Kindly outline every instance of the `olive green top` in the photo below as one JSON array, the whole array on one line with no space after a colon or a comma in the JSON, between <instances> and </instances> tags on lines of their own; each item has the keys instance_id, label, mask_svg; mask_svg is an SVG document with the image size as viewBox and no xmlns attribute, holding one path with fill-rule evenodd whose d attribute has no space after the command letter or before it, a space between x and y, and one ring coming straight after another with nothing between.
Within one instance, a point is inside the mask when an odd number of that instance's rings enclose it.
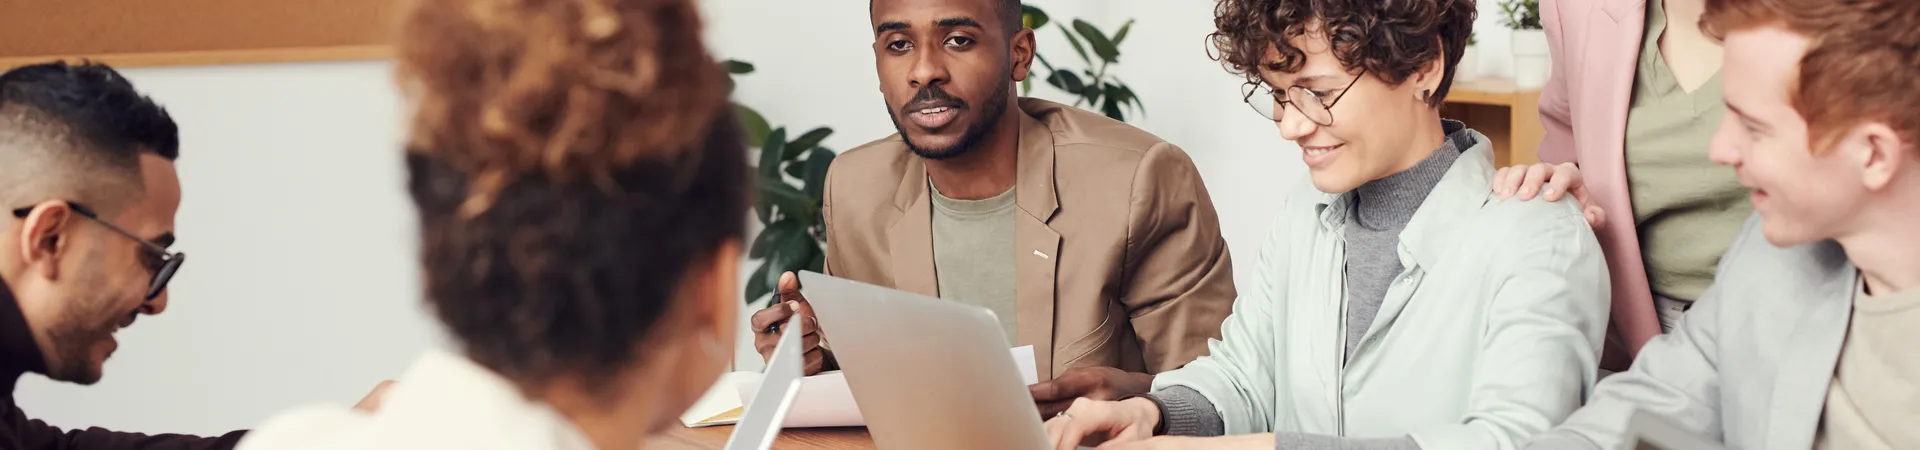
<instances>
[{"instance_id":1,"label":"olive green top","mask_svg":"<svg viewBox=\"0 0 1920 450\"><path fill-rule=\"evenodd\" d=\"M1635 79L1625 135L1625 156L1631 200L1650 285L1655 294L1683 301L1697 300L1711 283L1720 259L1753 209L1733 170L1712 163L1708 155L1708 145L1725 112L1718 72L1694 92L1686 92L1676 80L1659 49L1659 39L1667 24L1661 0L1649 0L1647 24Z\"/></svg>"},{"instance_id":2,"label":"olive green top","mask_svg":"<svg viewBox=\"0 0 1920 450\"><path fill-rule=\"evenodd\" d=\"M980 200L958 200L941 195L937 189L931 189L933 198L932 223L934 263L939 294L942 299L987 308L995 314L1009 343L1015 341L1017 327L1017 299L1015 293L1015 231L1016 195L1013 189L991 198Z\"/></svg>"},{"instance_id":3,"label":"olive green top","mask_svg":"<svg viewBox=\"0 0 1920 450\"><path fill-rule=\"evenodd\" d=\"M1920 288L1910 288L1901 292L1868 292L1862 282L1857 286L1848 330L1829 389L1815 440L1814 449L1920 449L1920 413L1920 389L1911 380L1920 379L1920 352L1911 351L1914 343L1920 340Z\"/></svg>"}]
</instances>

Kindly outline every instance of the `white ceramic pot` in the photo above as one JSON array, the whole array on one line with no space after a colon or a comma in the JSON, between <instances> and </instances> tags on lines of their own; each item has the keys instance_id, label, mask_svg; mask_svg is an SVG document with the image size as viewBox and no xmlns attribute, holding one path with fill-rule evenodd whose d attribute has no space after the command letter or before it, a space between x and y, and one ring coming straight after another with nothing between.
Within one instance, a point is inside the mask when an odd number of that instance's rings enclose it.
<instances>
[{"instance_id":1,"label":"white ceramic pot","mask_svg":"<svg viewBox=\"0 0 1920 450\"><path fill-rule=\"evenodd\" d=\"M1513 30L1511 41L1512 52L1514 59L1514 81L1517 87L1524 89L1543 87L1551 71L1551 59L1543 30Z\"/></svg>"},{"instance_id":2,"label":"white ceramic pot","mask_svg":"<svg viewBox=\"0 0 1920 450\"><path fill-rule=\"evenodd\" d=\"M1469 82L1477 79L1480 73L1480 68L1477 56L1477 46L1467 46L1464 50L1462 57L1456 66L1453 80L1456 82Z\"/></svg>"}]
</instances>

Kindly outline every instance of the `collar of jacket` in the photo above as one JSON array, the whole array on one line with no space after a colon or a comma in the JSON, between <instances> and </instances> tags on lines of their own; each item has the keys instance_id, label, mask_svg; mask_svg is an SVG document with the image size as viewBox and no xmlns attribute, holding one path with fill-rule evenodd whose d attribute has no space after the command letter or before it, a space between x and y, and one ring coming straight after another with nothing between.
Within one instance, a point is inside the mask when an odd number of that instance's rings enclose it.
<instances>
[{"instance_id":1,"label":"collar of jacket","mask_svg":"<svg viewBox=\"0 0 1920 450\"><path fill-rule=\"evenodd\" d=\"M1490 141L1486 136L1455 121L1443 120L1442 126L1447 132L1447 139L1457 147L1465 138L1471 138L1472 142L1449 169L1415 213L1400 236L1402 250L1408 252L1417 264L1430 267L1460 240L1447 236L1458 229L1458 223L1472 216L1464 213L1485 206L1491 197L1491 180L1493 164ZM1323 194L1316 206L1320 224L1326 232L1339 233L1347 222L1347 207L1353 195L1352 191L1340 194Z\"/></svg>"},{"instance_id":2,"label":"collar of jacket","mask_svg":"<svg viewBox=\"0 0 1920 450\"><path fill-rule=\"evenodd\" d=\"M0 280L0 382L4 382L6 394L10 397L19 377L28 372L45 372L45 360L37 345L35 338L13 293L4 280Z\"/></svg>"},{"instance_id":3,"label":"collar of jacket","mask_svg":"<svg viewBox=\"0 0 1920 450\"><path fill-rule=\"evenodd\" d=\"M1022 98L1012 113L1018 115L1019 135L1017 146L1016 202L1022 211L1043 223L1049 222L1059 207L1055 186L1054 131L1034 117L1066 106L1043 100ZM894 206L904 212L912 208L915 203L928 196L928 178L923 159L908 158L908 166L894 198Z\"/></svg>"}]
</instances>

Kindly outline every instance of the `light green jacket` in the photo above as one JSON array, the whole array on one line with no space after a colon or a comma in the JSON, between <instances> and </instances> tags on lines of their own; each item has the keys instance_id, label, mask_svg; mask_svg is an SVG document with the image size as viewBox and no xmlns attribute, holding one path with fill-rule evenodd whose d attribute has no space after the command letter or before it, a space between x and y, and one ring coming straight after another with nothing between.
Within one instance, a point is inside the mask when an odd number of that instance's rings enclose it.
<instances>
[{"instance_id":1,"label":"light green jacket","mask_svg":"<svg viewBox=\"0 0 1920 450\"><path fill-rule=\"evenodd\" d=\"M1223 338L1209 342L1210 355L1155 378L1154 390L1180 385L1195 389L1213 403L1229 434L1295 432L1354 437L1413 437L1424 450L1513 448L1560 422L1578 407L1596 381L1597 360L1609 314L1608 274L1598 243L1573 202L1500 200L1491 194L1493 163L1487 137L1475 132L1476 143L1451 167L1402 232L1399 253L1404 269L1350 360L1342 362L1345 331L1344 234L1348 196L1324 194L1304 185L1288 197L1259 255L1260 284L1244 288L1222 328Z\"/></svg>"}]
</instances>

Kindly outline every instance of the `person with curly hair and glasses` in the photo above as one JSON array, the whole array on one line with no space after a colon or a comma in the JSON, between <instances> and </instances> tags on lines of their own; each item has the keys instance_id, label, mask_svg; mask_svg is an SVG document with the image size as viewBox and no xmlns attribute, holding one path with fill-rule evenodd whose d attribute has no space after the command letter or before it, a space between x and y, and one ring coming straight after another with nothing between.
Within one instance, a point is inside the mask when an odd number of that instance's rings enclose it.
<instances>
[{"instance_id":1,"label":"person with curly hair and glasses","mask_svg":"<svg viewBox=\"0 0 1920 450\"><path fill-rule=\"evenodd\" d=\"M1601 341L1608 319L1608 274L1598 243L1576 203L1503 201L1491 192L1495 169L1487 137L1439 114L1476 13L1472 0L1221 0L1211 41L1229 71L1247 77L1246 101L1301 150L1311 181L1288 195L1259 255L1260 282L1244 289L1207 356L1155 378L1151 394L1110 402L1082 400L1046 424L1059 449L1106 443L1102 448L1463 449L1513 448L1560 422L1579 407L1596 380Z\"/></svg>"},{"instance_id":2,"label":"person with curly hair and glasses","mask_svg":"<svg viewBox=\"0 0 1920 450\"><path fill-rule=\"evenodd\" d=\"M731 361L738 310L738 264L752 186L740 133L727 106L724 74L702 45L697 3L691 0L420 0L404 19L396 61L401 86L414 109L405 156L409 191L419 213L424 296L459 351L424 354L395 382L376 413L319 407L272 418L241 441L240 449L634 449L669 426L711 386Z\"/></svg>"}]
</instances>

